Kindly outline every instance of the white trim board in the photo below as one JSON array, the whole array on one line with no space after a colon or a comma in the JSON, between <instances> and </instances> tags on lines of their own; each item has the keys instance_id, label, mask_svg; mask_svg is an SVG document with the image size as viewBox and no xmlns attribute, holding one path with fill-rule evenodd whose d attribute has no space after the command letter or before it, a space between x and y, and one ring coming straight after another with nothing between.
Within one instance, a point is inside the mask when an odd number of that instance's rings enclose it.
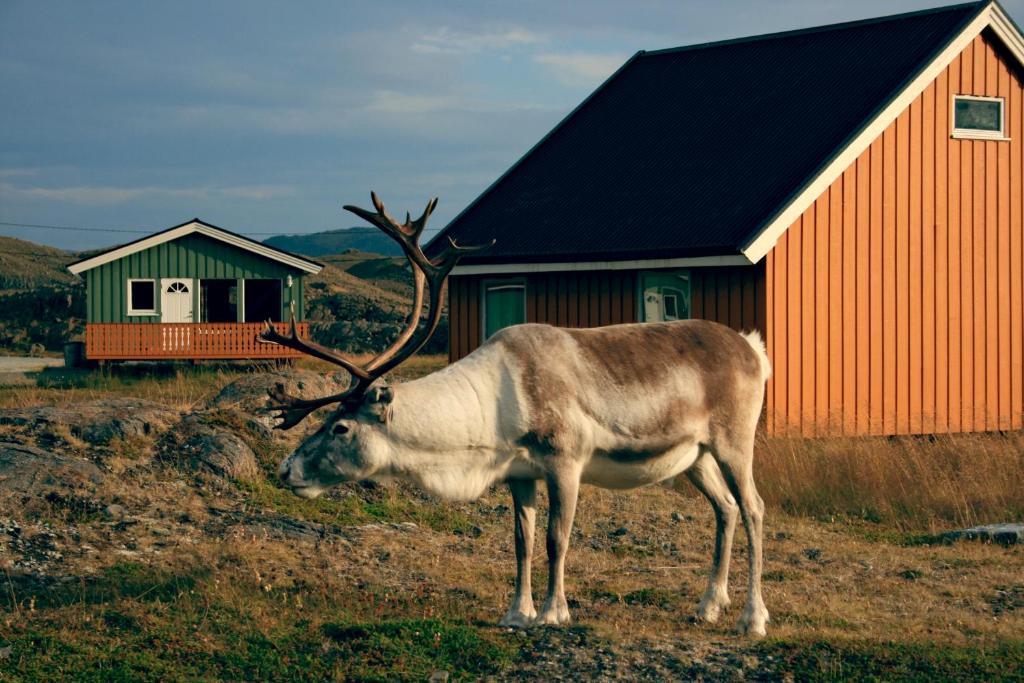
<instances>
[{"instance_id":1,"label":"white trim board","mask_svg":"<svg viewBox=\"0 0 1024 683\"><path fill-rule=\"evenodd\" d=\"M742 266L748 266L754 263L742 255L715 256L686 258L591 262L529 263L458 265L452 270L451 275L483 275L516 274L544 272L593 271L648 269L691 267Z\"/></svg>"},{"instance_id":2,"label":"white trim board","mask_svg":"<svg viewBox=\"0 0 1024 683\"><path fill-rule=\"evenodd\" d=\"M113 249L67 267L74 275L163 243L168 242L193 233L198 233L312 274L318 273L323 267L307 260L249 240L198 221L193 221L121 247Z\"/></svg>"},{"instance_id":3,"label":"white trim board","mask_svg":"<svg viewBox=\"0 0 1024 683\"><path fill-rule=\"evenodd\" d=\"M900 93L823 169L741 250L750 262L758 262L773 248L780 237L803 213L939 75L985 28L990 28L1003 43L1020 65L1024 68L1024 38L999 6L994 2L983 9L921 72L904 90Z\"/></svg>"}]
</instances>

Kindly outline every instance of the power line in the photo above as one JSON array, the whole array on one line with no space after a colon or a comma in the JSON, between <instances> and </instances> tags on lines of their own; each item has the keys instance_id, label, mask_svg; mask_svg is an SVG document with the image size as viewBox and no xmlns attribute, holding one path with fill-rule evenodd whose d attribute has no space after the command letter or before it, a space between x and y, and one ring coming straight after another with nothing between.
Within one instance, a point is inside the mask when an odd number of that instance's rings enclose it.
<instances>
[{"instance_id":1,"label":"power line","mask_svg":"<svg viewBox=\"0 0 1024 683\"><path fill-rule=\"evenodd\" d=\"M151 229L98 228L94 227L47 225L0 221L0 226L20 227L27 228L61 230L80 232L124 233L137 234L150 234L167 228ZM301 236L317 234L312 232L303 233L297 232L278 231L276 232L245 232L240 234L252 236L279 236L294 235ZM441 231L441 228L433 228L423 231L428 233Z\"/></svg>"},{"instance_id":2,"label":"power line","mask_svg":"<svg viewBox=\"0 0 1024 683\"><path fill-rule=\"evenodd\" d=\"M15 227L66 230L88 232L105 232L128 233L143 233L156 232L153 230L129 229L105 228L93 228L78 226L62 226L7 222L0 222L0 225Z\"/></svg>"}]
</instances>

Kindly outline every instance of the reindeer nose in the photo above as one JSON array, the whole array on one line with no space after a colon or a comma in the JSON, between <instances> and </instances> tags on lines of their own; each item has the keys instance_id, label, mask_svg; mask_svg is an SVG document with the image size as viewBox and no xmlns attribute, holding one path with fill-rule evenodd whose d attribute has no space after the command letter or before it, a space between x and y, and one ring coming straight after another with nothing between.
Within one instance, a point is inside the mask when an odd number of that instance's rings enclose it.
<instances>
[{"instance_id":1,"label":"reindeer nose","mask_svg":"<svg viewBox=\"0 0 1024 683\"><path fill-rule=\"evenodd\" d=\"M290 460L283 460L279 466L278 471L278 476L282 481L287 482L288 478L290 474Z\"/></svg>"}]
</instances>

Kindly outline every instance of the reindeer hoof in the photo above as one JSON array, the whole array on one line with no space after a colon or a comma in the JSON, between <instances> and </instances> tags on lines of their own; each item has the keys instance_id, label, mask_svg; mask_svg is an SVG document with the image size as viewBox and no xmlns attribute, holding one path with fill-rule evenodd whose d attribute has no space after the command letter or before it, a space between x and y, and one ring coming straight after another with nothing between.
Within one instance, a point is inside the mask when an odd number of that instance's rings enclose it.
<instances>
[{"instance_id":1,"label":"reindeer hoof","mask_svg":"<svg viewBox=\"0 0 1024 683\"><path fill-rule=\"evenodd\" d=\"M541 611L533 623L535 625L545 625L560 626L569 624L571 620L567 604L564 600L556 602L546 602Z\"/></svg>"},{"instance_id":2,"label":"reindeer hoof","mask_svg":"<svg viewBox=\"0 0 1024 683\"><path fill-rule=\"evenodd\" d=\"M714 624L718 622L721 613L721 609L717 604L711 603L700 605L696 615L696 621L701 623Z\"/></svg>"},{"instance_id":3,"label":"reindeer hoof","mask_svg":"<svg viewBox=\"0 0 1024 683\"><path fill-rule=\"evenodd\" d=\"M517 628L525 628L534 624L536 617L536 612L532 609L528 612L521 611L510 609L500 621L498 626Z\"/></svg>"},{"instance_id":4,"label":"reindeer hoof","mask_svg":"<svg viewBox=\"0 0 1024 683\"><path fill-rule=\"evenodd\" d=\"M726 593L721 593L705 594L698 607L696 617L696 621L711 624L717 623L722 612L726 610L730 605L730 601Z\"/></svg>"},{"instance_id":5,"label":"reindeer hoof","mask_svg":"<svg viewBox=\"0 0 1024 683\"><path fill-rule=\"evenodd\" d=\"M766 624L769 620L769 615L766 609L762 606L759 608L755 608L748 605L741 616L738 625L738 631L740 635L744 635L753 638L762 638L766 636Z\"/></svg>"}]
</instances>

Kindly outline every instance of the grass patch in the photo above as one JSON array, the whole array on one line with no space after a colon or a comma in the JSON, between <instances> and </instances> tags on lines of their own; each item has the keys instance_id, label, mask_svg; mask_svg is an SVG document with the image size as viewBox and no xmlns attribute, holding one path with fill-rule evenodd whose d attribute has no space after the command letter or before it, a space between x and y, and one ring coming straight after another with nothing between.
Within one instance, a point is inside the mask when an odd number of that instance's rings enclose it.
<instances>
[{"instance_id":1,"label":"grass patch","mask_svg":"<svg viewBox=\"0 0 1024 683\"><path fill-rule=\"evenodd\" d=\"M679 596L674 592L658 588L644 588L627 593L623 598L623 602L629 605L649 606L665 610L679 608Z\"/></svg>"},{"instance_id":2,"label":"grass patch","mask_svg":"<svg viewBox=\"0 0 1024 683\"><path fill-rule=\"evenodd\" d=\"M168 602L193 589L200 578L208 576L209 571L200 569L186 573L179 573L134 562L125 562L106 566L95 576L57 583L44 583L24 575L6 576L4 581L0 582L0 602L15 612L72 605L111 605L123 600Z\"/></svg>"},{"instance_id":3,"label":"grass patch","mask_svg":"<svg viewBox=\"0 0 1024 683\"><path fill-rule=\"evenodd\" d=\"M385 489L354 492L350 489L341 495L330 493L313 500L303 499L269 481L238 482L245 493L250 503L263 509L269 509L286 516L326 525L347 526L378 522L394 523L409 522L437 531L448 532L471 533L477 526L476 521L467 514L451 504L418 500L404 493Z\"/></svg>"},{"instance_id":4,"label":"grass patch","mask_svg":"<svg viewBox=\"0 0 1024 683\"><path fill-rule=\"evenodd\" d=\"M774 676L789 676L800 681L821 681L854 680L864 681L1021 680L1022 670L1007 668L1009 663L1024 661L1024 641L1002 642L990 645L973 646L926 642L830 642L818 641L798 642L766 641L753 648Z\"/></svg>"},{"instance_id":5,"label":"grass patch","mask_svg":"<svg viewBox=\"0 0 1024 683\"><path fill-rule=\"evenodd\" d=\"M482 636L480 630L461 624L454 624L435 619L385 621L380 623L326 624L321 629L331 642L331 647L326 650L326 655L348 663L347 676L360 680L426 680L434 670L444 670L458 678L497 674L512 661L510 649Z\"/></svg>"},{"instance_id":6,"label":"grass patch","mask_svg":"<svg viewBox=\"0 0 1024 683\"><path fill-rule=\"evenodd\" d=\"M342 591L325 591L300 584L288 591L254 591L242 575L225 576L230 570L220 566L219 580L205 568L175 571L133 563L110 566L83 591L39 587L24 599L25 607L11 611L0 625L0 647L7 653L0 672L0 680L90 680L119 681L214 680L425 680L434 670L446 670L455 681L503 673L511 663L517 647L507 634L480 629L459 621L386 617L371 622L357 612L360 604ZM315 614L335 617L331 622L314 622Z\"/></svg>"}]
</instances>

